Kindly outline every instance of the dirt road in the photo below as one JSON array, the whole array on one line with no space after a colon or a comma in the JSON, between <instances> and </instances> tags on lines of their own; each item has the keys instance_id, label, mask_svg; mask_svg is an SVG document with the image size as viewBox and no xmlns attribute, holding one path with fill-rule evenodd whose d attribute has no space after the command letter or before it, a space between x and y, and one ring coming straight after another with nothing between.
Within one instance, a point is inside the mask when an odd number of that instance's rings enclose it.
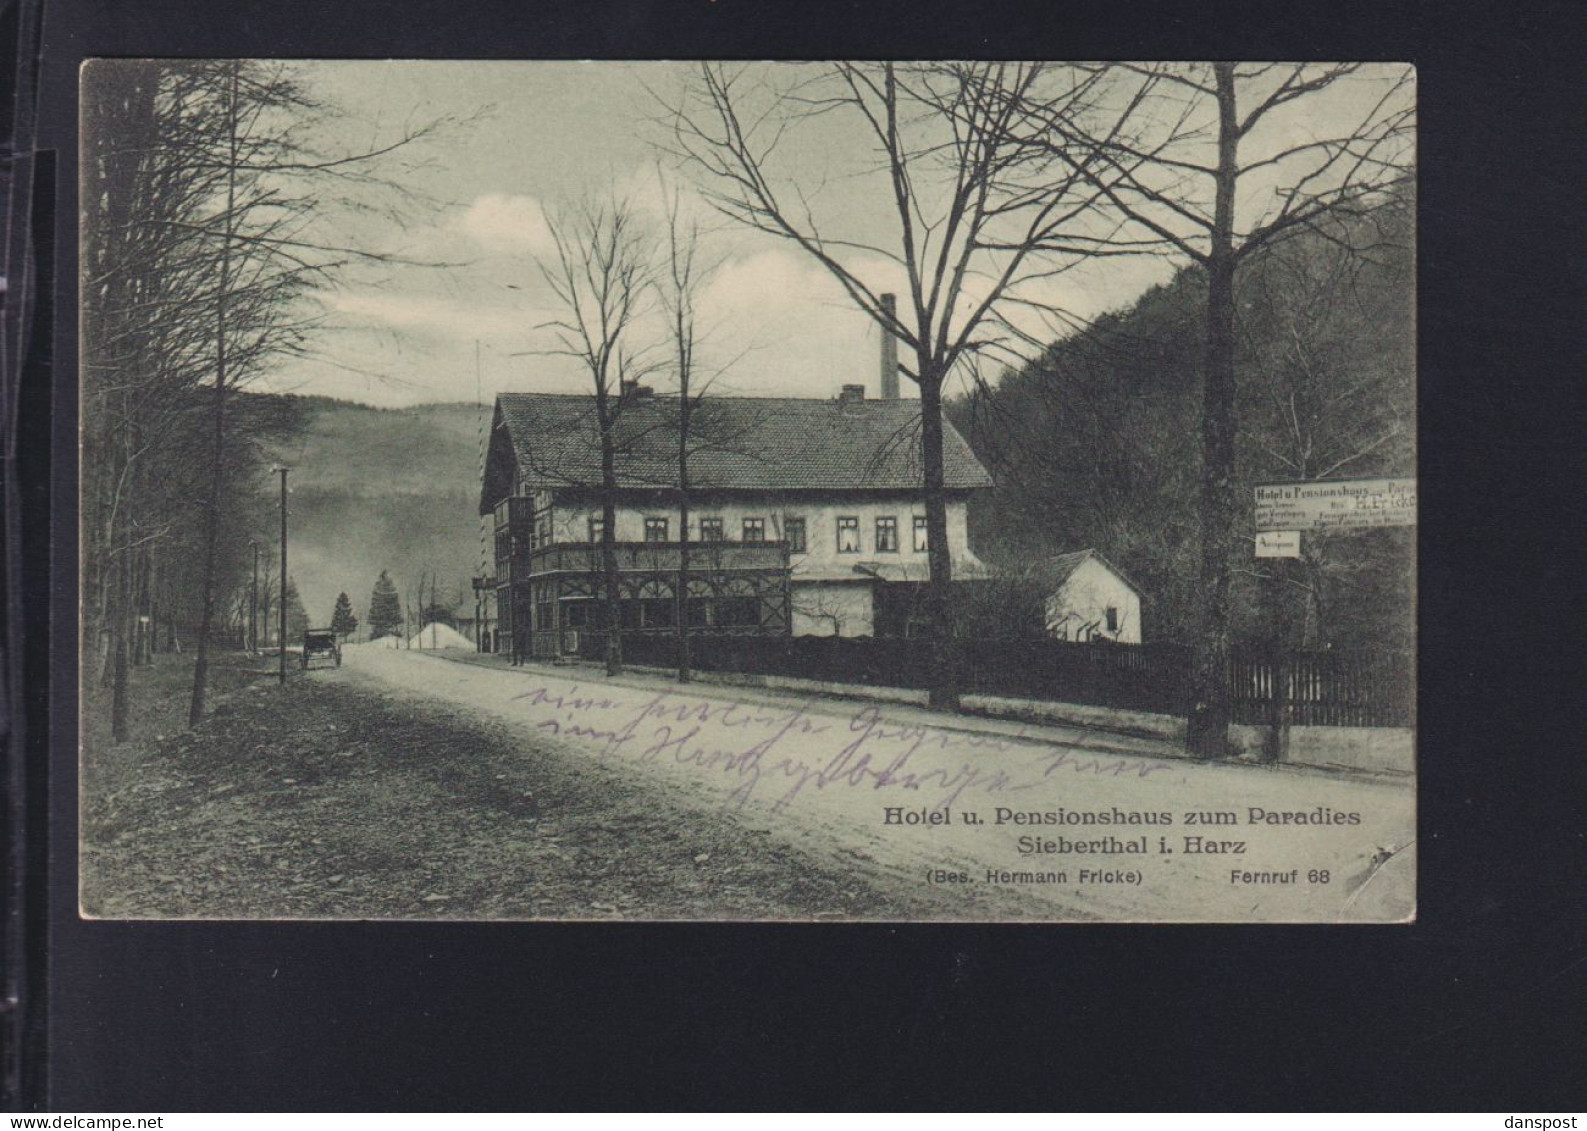
<instances>
[{"instance_id":1,"label":"dirt road","mask_svg":"<svg viewBox=\"0 0 1587 1131\"><path fill-rule=\"evenodd\" d=\"M706 817L728 842L784 845L824 873L852 876L889 906L850 902L843 917L956 916L974 919L1240 921L1404 920L1414 908L1414 787L1406 781L1370 781L1242 765L1207 765L1169 758L1152 742L1084 733L1045 733L1039 742L1010 726L974 724L912 708L797 698L721 688L683 692L659 679L608 680L590 669L480 667L429 654L349 647L343 669L310 677L392 696L400 703L446 705L472 719L499 722L530 759L541 748L583 760L602 781L649 798L656 811ZM810 912L768 904L748 917L807 917ZM635 905L639 917L666 912Z\"/></svg>"},{"instance_id":2,"label":"dirt road","mask_svg":"<svg viewBox=\"0 0 1587 1131\"><path fill-rule=\"evenodd\" d=\"M186 665L174 662L137 670L147 715L133 741L113 746L105 733L89 733L84 756L81 899L86 915L108 918L304 919L313 918L403 919L844 918L861 911L902 919L953 913L934 891L875 887L853 867L823 864L777 838L745 830L700 807L677 803L624 772L470 710L384 688L376 681L316 672L280 687L259 664L220 664L213 713L196 729L184 728Z\"/></svg>"}]
</instances>

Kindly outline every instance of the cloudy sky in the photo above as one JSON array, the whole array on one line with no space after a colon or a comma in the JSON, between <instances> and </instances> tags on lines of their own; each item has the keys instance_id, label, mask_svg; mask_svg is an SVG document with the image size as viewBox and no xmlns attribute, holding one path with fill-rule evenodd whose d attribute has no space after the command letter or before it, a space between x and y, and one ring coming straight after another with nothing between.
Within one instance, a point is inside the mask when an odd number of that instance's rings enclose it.
<instances>
[{"instance_id":1,"label":"cloudy sky","mask_svg":"<svg viewBox=\"0 0 1587 1131\"><path fill-rule=\"evenodd\" d=\"M265 387L391 405L488 398L498 391L584 391L588 383L571 360L543 354L554 343L544 324L556 312L536 264L551 252L549 221L571 200L614 192L659 222L664 175L689 190L660 153L655 94L674 98L689 66L664 63L519 63L358 62L301 64L305 85L341 113L310 140L332 153L383 143L406 125L438 118L462 120L388 162L386 173L414 194L393 211L330 213L326 219L352 241L436 266L363 268L349 272L337 288L317 295L330 314L313 358L281 367L266 378ZM791 244L725 222L694 200L709 226L705 251L721 265L700 298L702 368L718 370L717 391L762 395L830 396L845 382L876 384L878 333L822 268ZM781 171L808 193L813 211L835 230L886 245L897 242L886 189L863 133L829 115L789 135L780 151ZM1040 284L1041 299L1084 319L1122 306L1172 273L1165 261L1108 259ZM859 251L848 264L874 288L902 290L902 278L886 259Z\"/></svg>"}]
</instances>

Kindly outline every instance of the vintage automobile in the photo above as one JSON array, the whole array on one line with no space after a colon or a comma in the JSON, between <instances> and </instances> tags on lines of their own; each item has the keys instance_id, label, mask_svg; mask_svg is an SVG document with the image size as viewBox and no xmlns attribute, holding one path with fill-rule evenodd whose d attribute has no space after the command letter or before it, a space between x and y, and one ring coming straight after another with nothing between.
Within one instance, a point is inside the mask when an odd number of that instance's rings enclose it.
<instances>
[{"instance_id":1,"label":"vintage automobile","mask_svg":"<svg viewBox=\"0 0 1587 1131\"><path fill-rule=\"evenodd\" d=\"M341 663L341 653L340 644L336 633L329 629L308 629L304 634L300 661L304 670L310 669L315 660L330 660L334 666L339 667Z\"/></svg>"}]
</instances>

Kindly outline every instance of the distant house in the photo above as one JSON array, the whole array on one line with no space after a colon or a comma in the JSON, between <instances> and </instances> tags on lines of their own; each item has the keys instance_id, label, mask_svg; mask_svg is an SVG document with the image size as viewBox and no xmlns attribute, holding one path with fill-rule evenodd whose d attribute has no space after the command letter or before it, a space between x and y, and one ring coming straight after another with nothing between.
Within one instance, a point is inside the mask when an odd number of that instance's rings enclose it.
<instances>
[{"instance_id":1,"label":"distant house","mask_svg":"<svg viewBox=\"0 0 1587 1131\"><path fill-rule=\"evenodd\" d=\"M1040 564L1035 571L1046 591L1045 616L1047 633L1059 639L1077 641L1109 640L1119 643L1138 643L1142 642L1141 619L1142 596L1139 587L1093 548L1055 556Z\"/></svg>"},{"instance_id":2,"label":"distant house","mask_svg":"<svg viewBox=\"0 0 1587 1131\"><path fill-rule=\"evenodd\" d=\"M675 593L680 547L685 538L692 547L687 614L700 631L756 634L903 635L927 575L926 528L919 465L919 401L866 399L862 385L848 385L837 399L715 398L701 403L695 421L688 530L681 529L677 482L678 400L626 388L619 417L616 528L625 631L675 632ZM577 650L580 633L602 630L600 449L593 396L507 393L496 401L479 506L494 528L499 647L543 658ZM959 434L945 423L944 452L950 551L956 578L981 578L988 572L968 549L966 503L972 493L992 486L991 478Z\"/></svg>"}]
</instances>

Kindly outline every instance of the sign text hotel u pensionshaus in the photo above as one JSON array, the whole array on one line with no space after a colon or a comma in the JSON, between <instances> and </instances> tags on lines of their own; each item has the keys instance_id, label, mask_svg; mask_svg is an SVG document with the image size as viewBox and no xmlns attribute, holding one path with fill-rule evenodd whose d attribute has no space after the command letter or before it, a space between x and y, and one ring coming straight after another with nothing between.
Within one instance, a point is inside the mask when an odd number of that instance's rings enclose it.
<instances>
[{"instance_id":1,"label":"sign text hotel u pensionshaus","mask_svg":"<svg viewBox=\"0 0 1587 1131\"><path fill-rule=\"evenodd\" d=\"M1383 478L1374 479L1295 482L1256 485L1255 490L1255 531L1324 531L1416 525L1416 478Z\"/></svg>"}]
</instances>

